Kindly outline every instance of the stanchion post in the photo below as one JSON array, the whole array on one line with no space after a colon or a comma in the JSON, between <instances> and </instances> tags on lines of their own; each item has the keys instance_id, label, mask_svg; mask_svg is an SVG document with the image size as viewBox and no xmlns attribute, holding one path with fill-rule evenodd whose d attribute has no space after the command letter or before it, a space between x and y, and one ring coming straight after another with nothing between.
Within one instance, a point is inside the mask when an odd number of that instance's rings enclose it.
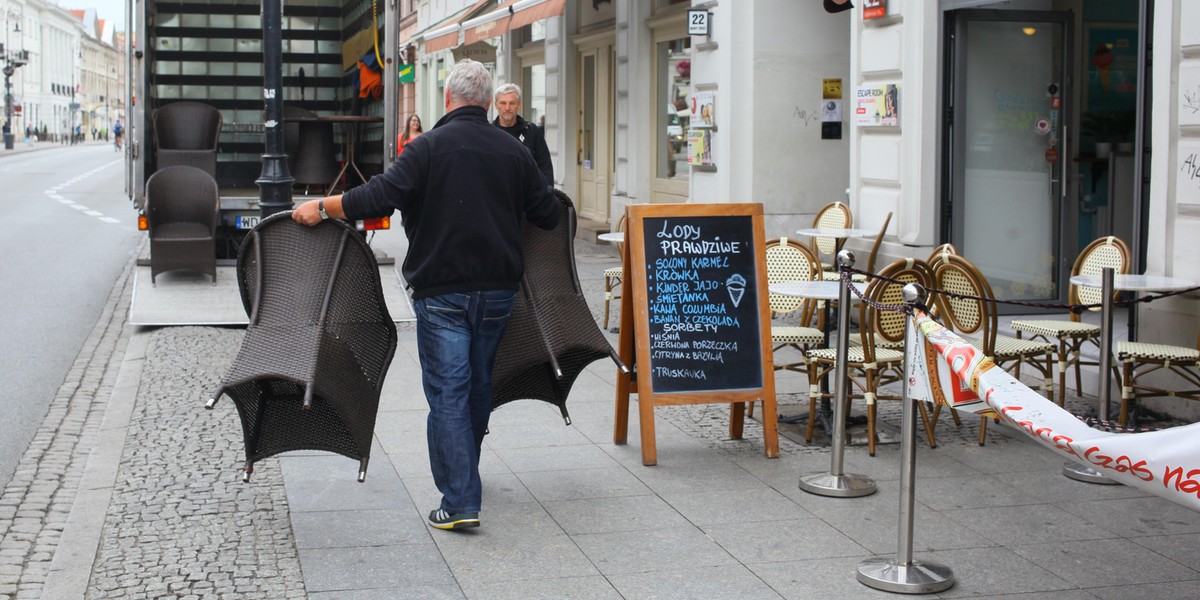
<instances>
[{"instance_id":1,"label":"stanchion post","mask_svg":"<svg viewBox=\"0 0 1200 600\"><path fill-rule=\"evenodd\" d=\"M865 475L843 473L848 385L847 381L851 298L849 285L844 284L839 288L838 337L834 372L835 384L835 396L833 404L831 443L831 466L829 472L818 472L800 476L799 488L813 494L832 497L859 497L873 494L877 488L875 482ZM853 266L855 259L854 254L846 249L836 255L840 273Z\"/></svg>"},{"instance_id":2,"label":"stanchion post","mask_svg":"<svg viewBox=\"0 0 1200 600\"><path fill-rule=\"evenodd\" d=\"M1114 269L1107 267L1101 271L1101 283L1102 297L1099 370L1098 391L1098 399L1099 419L1108 420L1110 404L1109 400L1111 377L1112 308L1114 289ZM1119 484L1119 482L1108 477L1090 466L1075 462L1067 462L1063 468L1063 475L1069 478L1088 483L1101 484Z\"/></svg>"},{"instance_id":3,"label":"stanchion post","mask_svg":"<svg viewBox=\"0 0 1200 600\"><path fill-rule=\"evenodd\" d=\"M916 423L917 415L908 392L907 358L914 351L909 330L913 325L913 318L909 315L905 321L906 326L905 345L905 374L902 385L901 461L898 550L896 558L874 557L861 561L856 572L859 582L873 588L894 593L917 594L935 593L949 588L955 584L953 574L949 568L938 563L927 561L915 561L912 556L915 465L916 461ZM904 287L903 294L906 304L911 307L924 298L924 290L916 284L909 284Z\"/></svg>"}]
</instances>

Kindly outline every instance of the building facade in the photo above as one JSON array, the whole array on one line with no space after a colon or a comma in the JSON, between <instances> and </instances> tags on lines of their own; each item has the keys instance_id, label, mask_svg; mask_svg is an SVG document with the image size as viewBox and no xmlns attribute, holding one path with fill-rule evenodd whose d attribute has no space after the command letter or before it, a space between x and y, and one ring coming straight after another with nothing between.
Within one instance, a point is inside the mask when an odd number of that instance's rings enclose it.
<instances>
[{"instance_id":1,"label":"building facade","mask_svg":"<svg viewBox=\"0 0 1200 600\"><path fill-rule=\"evenodd\" d=\"M584 232L609 228L629 203L686 202L759 202L765 207L767 236L796 235L826 203L848 201L856 228L878 229L892 213L877 264L912 256L925 257L935 245L950 241L982 269L1000 299L1065 304L1070 270L1079 251L1095 238L1116 234L1132 246L1136 271L1200 280L1189 242L1200 226L1200 2L1185 0L861 0L849 11L828 15L819 0L593 0L481 2L426 0L419 4L417 33L409 40L418 47L417 106L428 123L441 113L442 83L459 50L485 56L499 81L521 82L526 89L525 117L543 121L555 166L556 185L575 198ZM1188 346L1196 345L1200 306L1189 294L1140 305L1130 323L1139 339ZM531 11L534 4L551 6L537 23L507 28L483 22L498 10ZM1166 400L1150 404L1195 417L1197 409ZM708 33L688 33L696 10ZM850 247L865 251L870 241L851 240ZM494 58L472 43L492 46Z\"/></svg>"}]
</instances>

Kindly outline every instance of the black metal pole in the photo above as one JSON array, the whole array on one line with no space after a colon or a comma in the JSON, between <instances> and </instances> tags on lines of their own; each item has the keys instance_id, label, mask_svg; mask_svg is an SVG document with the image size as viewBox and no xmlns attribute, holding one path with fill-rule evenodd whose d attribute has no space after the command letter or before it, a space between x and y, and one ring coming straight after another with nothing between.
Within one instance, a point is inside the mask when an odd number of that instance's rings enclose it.
<instances>
[{"instance_id":1,"label":"black metal pole","mask_svg":"<svg viewBox=\"0 0 1200 600\"><path fill-rule=\"evenodd\" d=\"M13 71L13 67L5 59L6 64L4 68L5 80L5 129L3 136L4 149L8 150L12 150L14 146L14 134L12 130L12 105L11 82L11 75Z\"/></svg>"},{"instance_id":2,"label":"black metal pole","mask_svg":"<svg viewBox=\"0 0 1200 600\"><path fill-rule=\"evenodd\" d=\"M282 0L263 0L262 7L264 73L264 132L265 152L262 158L262 171L256 182L260 188L260 214L263 219L275 213L293 209L292 190L294 179L289 172L284 148L282 77L282 41L281 37L282 11Z\"/></svg>"}]
</instances>

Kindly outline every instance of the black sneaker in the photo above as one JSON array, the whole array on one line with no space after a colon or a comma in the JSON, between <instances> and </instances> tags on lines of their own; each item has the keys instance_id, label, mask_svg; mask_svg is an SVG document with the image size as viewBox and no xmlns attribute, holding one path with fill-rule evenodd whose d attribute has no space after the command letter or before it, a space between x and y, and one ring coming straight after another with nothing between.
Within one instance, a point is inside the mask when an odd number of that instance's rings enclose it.
<instances>
[{"instance_id":1,"label":"black sneaker","mask_svg":"<svg viewBox=\"0 0 1200 600\"><path fill-rule=\"evenodd\" d=\"M448 530L479 527L480 521L476 512L460 513L450 513L440 508L430 512L428 519L431 525L436 528L444 530Z\"/></svg>"}]
</instances>

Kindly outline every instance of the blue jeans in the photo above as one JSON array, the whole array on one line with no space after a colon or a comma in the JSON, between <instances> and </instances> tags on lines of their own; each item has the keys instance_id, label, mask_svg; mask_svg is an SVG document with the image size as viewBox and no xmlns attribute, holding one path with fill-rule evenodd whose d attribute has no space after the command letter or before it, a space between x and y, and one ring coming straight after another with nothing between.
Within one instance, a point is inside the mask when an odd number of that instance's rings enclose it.
<instances>
[{"instance_id":1,"label":"blue jeans","mask_svg":"<svg viewBox=\"0 0 1200 600\"><path fill-rule=\"evenodd\" d=\"M445 294L414 300L419 357L422 369L424 391L431 411L426 424L431 468L436 486L443 495L440 507L450 513L476 512L480 510L482 492L478 466L482 442L490 419L492 396L492 370L496 353L512 309L515 292L510 290Z\"/></svg>"}]
</instances>

